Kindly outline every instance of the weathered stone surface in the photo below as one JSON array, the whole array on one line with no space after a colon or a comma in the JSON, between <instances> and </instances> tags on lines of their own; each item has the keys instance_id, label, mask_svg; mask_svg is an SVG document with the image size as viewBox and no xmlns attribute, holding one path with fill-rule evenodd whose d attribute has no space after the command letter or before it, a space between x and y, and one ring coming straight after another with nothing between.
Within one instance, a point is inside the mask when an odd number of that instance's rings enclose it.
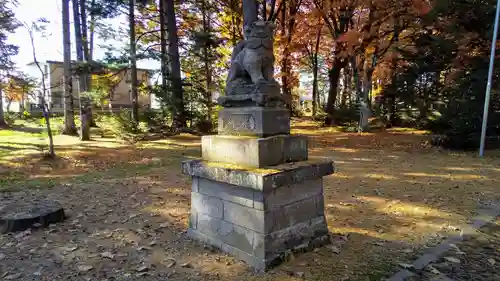
<instances>
[{"instance_id":1,"label":"weathered stone surface","mask_svg":"<svg viewBox=\"0 0 500 281\"><path fill-rule=\"evenodd\" d=\"M205 235L216 238L223 243L233 246L241 250L251 254L253 251L253 244L254 236L255 232L251 230L226 221L202 214L199 214L197 224L197 231Z\"/></svg>"},{"instance_id":2,"label":"weathered stone surface","mask_svg":"<svg viewBox=\"0 0 500 281\"><path fill-rule=\"evenodd\" d=\"M192 176L211 180L267 192L273 189L309 180L317 179L333 173L334 171L333 161L326 158L313 158L308 160L294 163L288 163L266 168L251 168L229 164L199 160L188 160L181 163L183 173Z\"/></svg>"},{"instance_id":3,"label":"weathered stone surface","mask_svg":"<svg viewBox=\"0 0 500 281\"><path fill-rule=\"evenodd\" d=\"M17 203L6 206L0 211L0 233L12 232L25 230L32 227L36 224L42 226L46 226L52 223L63 221L65 217L64 209L56 202L48 201L44 201L40 201Z\"/></svg>"},{"instance_id":4,"label":"weathered stone surface","mask_svg":"<svg viewBox=\"0 0 500 281\"><path fill-rule=\"evenodd\" d=\"M191 197L191 208L192 212L207 214L214 217L218 218L222 218L223 214L223 204L221 199L219 198L204 195L196 192L192 192Z\"/></svg>"},{"instance_id":5,"label":"weathered stone surface","mask_svg":"<svg viewBox=\"0 0 500 281\"><path fill-rule=\"evenodd\" d=\"M225 108L219 111L219 120L218 135L234 135L249 136L264 137L285 134L290 134L290 117L289 110L282 108L249 107L248 107L243 107L239 108Z\"/></svg>"},{"instance_id":6,"label":"weathered stone surface","mask_svg":"<svg viewBox=\"0 0 500 281\"><path fill-rule=\"evenodd\" d=\"M277 264L291 252L298 251L305 251L328 243L328 231L323 209L322 178L311 180L271 189L266 192L200 178L196 178L198 193L193 192L193 200L188 233L191 237L217 247L223 251L233 255L259 270L266 270ZM215 208L206 207L205 204L216 204ZM222 217L219 210L223 210Z\"/></svg>"},{"instance_id":7,"label":"weathered stone surface","mask_svg":"<svg viewBox=\"0 0 500 281\"><path fill-rule=\"evenodd\" d=\"M255 191L251 189L220 182L216 182L214 181L201 178L197 179L199 183L199 193L210 196L221 198L222 200L232 202L244 206L251 207L251 209L254 205L253 195Z\"/></svg>"},{"instance_id":8,"label":"weathered stone surface","mask_svg":"<svg viewBox=\"0 0 500 281\"><path fill-rule=\"evenodd\" d=\"M224 220L232 223L237 224L260 233L266 233L270 232L273 226L272 213L243 206L229 202L224 202Z\"/></svg>"},{"instance_id":9,"label":"weathered stone surface","mask_svg":"<svg viewBox=\"0 0 500 281\"><path fill-rule=\"evenodd\" d=\"M288 227L298 222L306 221L311 218L324 215L324 208L321 179L293 185L292 187L282 187L265 194L259 191L204 179L197 179L199 186L199 193L193 193L192 212L198 212L210 215L217 218L222 218L227 221L261 233L267 233ZM215 205L212 207L206 205L211 203ZM222 216L220 210L224 210Z\"/></svg>"},{"instance_id":10,"label":"weathered stone surface","mask_svg":"<svg viewBox=\"0 0 500 281\"><path fill-rule=\"evenodd\" d=\"M289 186L274 189L264 195L263 193L254 195L254 208L263 210L267 210L290 204L294 202L300 201L305 199L319 195L322 196L323 188L323 182L321 178L317 179L309 180L300 183L296 183Z\"/></svg>"},{"instance_id":11,"label":"weathered stone surface","mask_svg":"<svg viewBox=\"0 0 500 281\"><path fill-rule=\"evenodd\" d=\"M275 82L269 83L261 83L258 85L251 84L241 79L239 79L235 82L237 85L231 89L227 88L225 89L229 89L228 93L224 96L219 97L217 100L218 104L224 107L245 107L256 106L275 107L284 108L287 102L281 93L281 89L279 83Z\"/></svg>"},{"instance_id":12,"label":"weathered stone surface","mask_svg":"<svg viewBox=\"0 0 500 281\"><path fill-rule=\"evenodd\" d=\"M245 39L238 43L233 50L231 58L231 66L229 70L226 83L225 96L219 98L218 101L222 106L247 106L254 105L270 107L273 106L283 106L284 102L279 84L274 77L273 33L276 25L269 21L256 21L244 27L244 31Z\"/></svg>"},{"instance_id":13,"label":"weathered stone surface","mask_svg":"<svg viewBox=\"0 0 500 281\"><path fill-rule=\"evenodd\" d=\"M328 234L327 224L324 216L316 217L300 223L295 224L287 228L268 234L255 234L254 255L259 258L263 258L267 260L271 260L278 257L288 250L307 250L311 243L316 239L326 239ZM329 241L323 241L324 245Z\"/></svg>"},{"instance_id":14,"label":"weathered stone surface","mask_svg":"<svg viewBox=\"0 0 500 281\"><path fill-rule=\"evenodd\" d=\"M277 165L287 162L291 162L304 161L308 159L308 147L307 137L295 135L280 135L264 138L260 138L244 136L229 136L216 135L212 136L206 136L202 137L202 158L205 160L260 168L261 167Z\"/></svg>"},{"instance_id":15,"label":"weathered stone surface","mask_svg":"<svg viewBox=\"0 0 500 281\"><path fill-rule=\"evenodd\" d=\"M268 220L272 220L272 223L267 223L271 225L269 229L272 231L276 231L287 228L295 224L303 222L309 220L318 216L318 213L322 213L318 209L317 197L315 196L301 201L296 202L270 210L265 212L270 214L267 218Z\"/></svg>"},{"instance_id":16,"label":"weathered stone surface","mask_svg":"<svg viewBox=\"0 0 500 281\"><path fill-rule=\"evenodd\" d=\"M244 261L255 269L265 271L280 263L287 255L292 252L307 251L329 243L329 238L327 226L324 217L318 217L282 230L271 233L266 235L257 233L247 229L236 226L218 219L208 217L204 218L204 222L198 223L207 226L201 230L188 229L187 233L191 238L216 247L229 254L233 255L237 258ZM222 239L219 233L225 233Z\"/></svg>"},{"instance_id":17,"label":"weathered stone surface","mask_svg":"<svg viewBox=\"0 0 500 281\"><path fill-rule=\"evenodd\" d=\"M197 177L193 177L192 180L192 192L198 192L198 186L199 184L198 179Z\"/></svg>"},{"instance_id":18,"label":"weathered stone surface","mask_svg":"<svg viewBox=\"0 0 500 281\"><path fill-rule=\"evenodd\" d=\"M201 233L195 230L189 229L188 228L187 235L193 239L212 246L216 247L222 251L231 255L245 262L250 266L255 269L259 271L263 271L269 268L268 267L265 260L257 258L253 255L245 252L237 248L221 242L221 241L212 237Z\"/></svg>"}]
</instances>

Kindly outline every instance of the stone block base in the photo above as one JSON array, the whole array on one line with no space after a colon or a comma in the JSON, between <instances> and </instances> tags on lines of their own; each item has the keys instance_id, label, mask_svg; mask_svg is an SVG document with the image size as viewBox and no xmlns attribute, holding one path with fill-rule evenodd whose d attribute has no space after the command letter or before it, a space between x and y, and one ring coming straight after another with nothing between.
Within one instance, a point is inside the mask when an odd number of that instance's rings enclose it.
<instances>
[{"instance_id":1,"label":"stone block base","mask_svg":"<svg viewBox=\"0 0 500 281\"><path fill-rule=\"evenodd\" d=\"M265 138L261 138L244 136L232 136L215 135L211 136L202 136L202 159L209 161L222 162L232 164L255 167L263 167L276 165L287 162L291 162L304 161L308 159L308 144L307 137L303 136L287 135L279 135Z\"/></svg>"},{"instance_id":2,"label":"stone block base","mask_svg":"<svg viewBox=\"0 0 500 281\"><path fill-rule=\"evenodd\" d=\"M249 136L264 137L282 134L290 134L290 117L289 110L281 108L249 107L239 107L235 108L224 108L219 111L219 119L218 135L234 135Z\"/></svg>"},{"instance_id":3,"label":"stone block base","mask_svg":"<svg viewBox=\"0 0 500 281\"><path fill-rule=\"evenodd\" d=\"M297 226L297 228L289 232L295 232L304 231L305 235L303 235L301 239L297 240L287 237L291 240L304 242L291 247L282 243L283 247L287 249L280 254L266 258L259 258L254 255L241 250L234 246L225 243L218 239L191 228L187 232L188 236L195 240L215 247L226 253L232 255L238 259L244 261L251 267L258 271L266 271L275 266L279 265L282 261L286 260L287 256L291 253L311 251L315 248L328 244L330 241L328 234L320 235L319 233L308 238L307 237L307 231L311 229L310 227L314 227L312 220L309 224L302 224ZM325 226L320 228L326 228L326 224Z\"/></svg>"},{"instance_id":4,"label":"stone block base","mask_svg":"<svg viewBox=\"0 0 500 281\"><path fill-rule=\"evenodd\" d=\"M239 258L258 270L266 270L278 263L291 252L307 250L328 243L328 230L324 212L323 183L322 177L333 172L332 161L315 162L299 162L303 165L275 166L266 174L263 169L247 170L224 169L229 173L234 172L233 176L241 181L236 185L217 166L206 164L201 169L194 166L182 170L193 177L191 204L191 213L188 234L195 239L214 246ZM190 161L193 165L200 162ZM255 185L249 184L253 180Z\"/></svg>"}]
</instances>

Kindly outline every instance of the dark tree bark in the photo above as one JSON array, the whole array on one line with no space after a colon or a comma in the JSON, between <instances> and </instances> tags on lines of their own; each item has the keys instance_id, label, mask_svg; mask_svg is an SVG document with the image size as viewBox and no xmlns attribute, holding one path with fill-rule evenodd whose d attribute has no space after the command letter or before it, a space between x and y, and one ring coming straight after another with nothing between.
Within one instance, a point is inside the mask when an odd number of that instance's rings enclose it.
<instances>
[{"instance_id":1,"label":"dark tree bark","mask_svg":"<svg viewBox=\"0 0 500 281\"><path fill-rule=\"evenodd\" d=\"M327 115L325 122L326 125L331 125L335 122L334 118L335 106L337 98L338 88L338 84L341 71L347 64L347 59L336 58L334 61L333 67L329 70L328 74L329 82L329 86L328 97L326 106L325 111Z\"/></svg>"},{"instance_id":2,"label":"dark tree bark","mask_svg":"<svg viewBox=\"0 0 500 281\"><path fill-rule=\"evenodd\" d=\"M91 61L93 60L94 45L95 35L96 16L94 11L95 7L95 0L92 0L91 3L91 11L90 16L89 33L90 33L89 40L89 55L88 60Z\"/></svg>"},{"instance_id":3,"label":"dark tree bark","mask_svg":"<svg viewBox=\"0 0 500 281\"><path fill-rule=\"evenodd\" d=\"M169 75L168 70L168 60L167 47L167 43L166 24L167 26L166 17L166 9L165 0L160 0L159 3L160 25L160 38L161 60L161 83L162 93L164 96L167 92L168 85L167 80Z\"/></svg>"},{"instance_id":4,"label":"dark tree bark","mask_svg":"<svg viewBox=\"0 0 500 281\"><path fill-rule=\"evenodd\" d=\"M87 123L91 121L90 120L87 115L89 110L86 107L90 105L86 100L87 98L81 96L81 92L87 92L87 76L83 73L79 73L79 93L80 115L80 119L81 123L80 128L80 140L85 141L90 140L90 129L89 131L90 124ZM80 2L85 0L73 0L73 14L74 18L75 40L75 46L77 58L78 62L82 63L84 60L84 53L83 40L81 20L80 9Z\"/></svg>"},{"instance_id":5,"label":"dark tree bark","mask_svg":"<svg viewBox=\"0 0 500 281\"><path fill-rule=\"evenodd\" d=\"M290 46L292 39L295 27L296 22L295 17L301 4L301 0L292 0L292 1L283 4L281 12L282 12L281 20L282 28L282 36L286 38L285 45L283 48L282 61L281 59L282 85L282 89L284 98L288 101L290 110L292 107L292 89L290 84L291 82L289 78L291 75L290 57L291 55Z\"/></svg>"},{"instance_id":6,"label":"dark tree bark","mask_svg":"<svg viewBox=\"0 0 500 281\"><path fill-rule=\"evenodd\" d=\"M3 106L3 90L1 84L0 86L0 128L2 127L6 127L7 125L6 121L5 120Z\"/></svg>"},{"instance_id":7,"label":"dark tree bark","mask_svg":"<svg viewBox=\"0 0 500 281\"><path fill-rule=\"evenodd\" d=\"M181 74L181 69L178 45L177 25L174 0L165 0L168 38L169 45L168 48L173 94L172 93L173 101L173 127L176 129L181 129L186 127L186 118L184 106L183 93Z\"/></svg>"},{"instance_id":8,"label":"dark tree bark","mask_svg":"<svg viewBox=\"0 0 500 281\"><path fill-rule=\"evenodd\" d=\"M210 67L210 63L209 56L210 48L208 44L205 44L203 51L204 61L206 89L205 90L205 101L207 109L207 123L212 124L212 68ZM209 35L211 31L210 14L207 8L206 1L208 0L202 0L203 26L204 32Z\"/></svg>"},{"instance_id":9,"label":"dark tree bark","mask_svg":"<svg viewBox=\"0 0 500 281\"><path fill-rule=\"evenodd\" d=\"M313 117L317 116L318 105L317 101L318 97L318 69L319 71L318 63L318 59L319 47L321 39L321 35L322 25L318 30L316 37L316 42L313 55L313 82L312 103L312 108L313 106L312 113Z\"/></svg>"},{"instance_id":10,"label":"dark tree bark","mask_svg":"<svg viewBox=\"0 0 500 281\"><path fill-rule=\"evenodd\" d=\"M71 71L71 50L70 27L70 19L69 0L62 0L62 15L63 37L63 45L64 67L64 77L63 81L64 85L64 128L62 133L68 135L76 135L77 133L76 127L74 119L74 107L72 90Z\"/></svg>"},{"instance_id":11,"label":"dark tree bark","mask_svg":"<svg viewBox=\"0 0 500 281\"><path fill-rule=\"evenodd\" d=\"M86 4L86 0L79 0L80 4L80 12L81 10L80 16L81 20L82 38L82 44L83 50L84 60L89 61L90 61L90 54L89 45L88 34L87 17Z\"/></svg>"},{"instance_id":12,"label":"dark tree bark","mask_svg":"<svg viewBox=\"0 0 500 281\"><path fill-rule=\"evenodd\" d=\"M131 86L130 90L132 106L132 120L134 123L135 128L137 128L139 122L139 118L138 91L137 66L136 53L136 43L135 20L135 0L129 0L129 37L130 43L129 50L131 74Z\"/></svg>"}]
</instances>

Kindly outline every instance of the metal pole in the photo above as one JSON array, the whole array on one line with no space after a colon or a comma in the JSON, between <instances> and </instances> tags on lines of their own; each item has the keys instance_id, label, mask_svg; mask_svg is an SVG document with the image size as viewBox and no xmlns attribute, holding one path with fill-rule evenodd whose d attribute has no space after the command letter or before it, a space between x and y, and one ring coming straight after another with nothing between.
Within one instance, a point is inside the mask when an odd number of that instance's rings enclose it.
<instances>
[{"instance_id":1,"label":"metal pole","mask_svg":"<svg viewBox=\"0 0 500 281\"><path fill-rule=\"evenodd\" d=\"M484 107L482 127L480 145L480 149L479 156L482 157L484 156L485 141L486 135L487 125L487 121L489 110L490 97L493 71L495 56L496 45L498 29L498 25L500 14L500 0L497 0L496 15L495 17L494 30L490 58L489 70L487 86L485 96L485 102Z\"/></svg>"}]
</instances>

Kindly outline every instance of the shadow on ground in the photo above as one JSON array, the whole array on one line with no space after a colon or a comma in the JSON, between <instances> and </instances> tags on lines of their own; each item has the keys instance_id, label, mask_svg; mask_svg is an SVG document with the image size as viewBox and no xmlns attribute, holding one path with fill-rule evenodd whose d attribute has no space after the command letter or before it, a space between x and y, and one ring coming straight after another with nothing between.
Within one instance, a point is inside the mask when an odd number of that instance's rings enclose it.
<instances>
[{"instance_id":1,"label":"shadow on ground","mask_svg":"<svg viewBox=\"0 0 500 281\"><path fill-rule=\"evenodd\" d=\"M15 272L15 267L23 267L25 281L39 273L45 278L68 278L72 280L126 278L145 280L157 280L166 276L174 280L381 280L398 270L397 265L412 260L426 245L439 242L441 238L457 231L456 226L468 220L474 213L478 205L497 199L495 180L499 175L500 159L494 157L479 159L470 154L460 154L441 151L427 146L427 137L419 132L388 131L362 135L337 132L322 128L320 134L312 123L303 123L296 127L296 132L311 135L311 155L333 157L336 163L337 173L325 179L325 211L332 235L342 240L335 246L297 255L277 268L266 274L254 274L242 263L191 241L184 236L189 213L190 191L190 179L180 174L180 160L200 155L198 137L183 135L162 140L131 145L105 139L93 142L58 145L59 159L54 162L40 162L32 153L12 159L12 153L0 157L0 176L10 175L10 179L0 181L4 187L21 191L3 193L2 202L40 198L50 198L63 202L71 216L69 220L48 230L35 231L27 235L0 235L0 250L6 257L0 266L0 275Z\"/></svg>"}]
</instances>

